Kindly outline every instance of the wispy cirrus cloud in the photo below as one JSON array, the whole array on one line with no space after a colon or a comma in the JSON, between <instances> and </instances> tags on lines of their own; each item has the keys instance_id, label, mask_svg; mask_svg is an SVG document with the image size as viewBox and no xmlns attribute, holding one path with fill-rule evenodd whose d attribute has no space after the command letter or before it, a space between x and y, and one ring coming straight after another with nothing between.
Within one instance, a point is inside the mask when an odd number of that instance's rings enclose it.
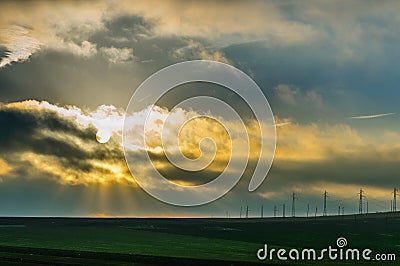
<instances>
[{"instance_id":1,"label":"wispy cirrus cloud","mask_svg":"<svg viewBox=\"0 0 400 266\"><path fill-rule=\"evenodd\" d=\"M380 114L364 115L358 116L354 116L348 118L352 119L370 119L382 117L391 115L395 115L397 113L382 113Z\"/></svg>"},{"instance_id":2,"label":"wispy cirrus cloud","mask_svg":"<svg viewBox=\"0 0 400 266\"><path fill-rule=\"evenodd\" d=\"M29 30L23 27L15 25L7 29L0 30L0 45L6 47L5 57L1 58L0 65L0 69L14 62L25 61L29 59L31 55L40 49L41 43L40 41L34 38L29 36Z\"/></svg>"}]
</instances>

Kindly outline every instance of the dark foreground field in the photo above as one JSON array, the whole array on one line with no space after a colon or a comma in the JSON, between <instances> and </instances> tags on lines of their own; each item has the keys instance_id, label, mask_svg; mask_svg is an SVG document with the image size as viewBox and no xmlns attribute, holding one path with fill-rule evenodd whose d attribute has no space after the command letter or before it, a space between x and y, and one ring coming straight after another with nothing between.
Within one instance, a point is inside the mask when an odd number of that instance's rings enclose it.
<instances>
[{"instance_id":1,"label":"dark foreground field","mask_svg":"<svg viewBox=\"0 0 400 266\"><path fill-rule=\"evenodd\" d=\"M346 237L349 248L370 248L375 253L395 253L400 260L400 215L392 213L383 213L373 215L306 218L226 219L105 219L83 218L0 218L0 265L128 265L242 265L271 264L271 261L258 261L256 253L266 242L270 248L314 248L318 250L330 246L336 246L337 237ZM286 265L320 265L321 262L304 261L300 262L287 261ZM353 265L354 261L340 261L332 262L325 260L322 264L339 265ZM399 261L391 262L369 262L375 265L398 265ZM274 264L284 265L285 263L273 260ZM363 266L368 263L359 261Z\"/></svg>"}]
</instances>

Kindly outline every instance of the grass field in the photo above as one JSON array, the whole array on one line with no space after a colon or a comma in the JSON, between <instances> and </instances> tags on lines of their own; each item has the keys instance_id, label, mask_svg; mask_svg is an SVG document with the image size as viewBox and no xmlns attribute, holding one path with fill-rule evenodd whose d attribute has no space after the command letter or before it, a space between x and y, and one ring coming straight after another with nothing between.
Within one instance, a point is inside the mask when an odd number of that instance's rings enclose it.
<instances>
[{"instance_id":1,"label":"grass field","mask_svg":"<svg viewBox=\"0 0 400 266\"><path fill-rule=\"evenodd\" d=\"M337 237L346 237L349 248L370 248L375 253L394 253L400 256L400 215L391 213L373 214L374 215L306 218L226 219L112 219L76 218L0 218L0 261L9 265L23 264L28 265L52 265L56 264L67 265L124 265L128 264L141 265L235 265L257 264L318 265L322 262L304 261L259 261L256 256L257 250L267 243L270 248L314 248L318 250L330 246L336 246ZM355 261L334 261L324 260L323 264L341 265L346 264L353 265ZM398 265L398 262L384 262L369 262L375 265ZM360 264L367 265L363 260Z\"/></svg>"}]
</instances>

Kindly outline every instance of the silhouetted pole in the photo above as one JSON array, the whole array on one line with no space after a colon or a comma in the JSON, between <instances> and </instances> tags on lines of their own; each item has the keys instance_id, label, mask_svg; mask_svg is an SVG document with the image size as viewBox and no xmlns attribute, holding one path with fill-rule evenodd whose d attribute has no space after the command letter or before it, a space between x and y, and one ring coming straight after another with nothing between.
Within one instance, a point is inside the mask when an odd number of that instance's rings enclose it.
<instances>
[{"instance_id":1,"label":"silhouetted pole","mask_svg":"<svg viewBox=\"0 0 400 266\"><path fill-rule=\"evenodd\" d=\"M277 210L277 206L274 206L274 217L276 217Z\"/></svg>"},{"instance_id":2,"label":"silhouetted pole","mask_svg":"<svg viewBox=\"0 0 400 266\"><path fill-rule=\"evenodd\" d=\"M344 215L344 206L342 206L342 215Z\"/></svg>"},{"instance_id":3,"label":"silhouetted pole","mask_svg":"<svg viewBox=\"0 0 400 266\"><path fill-rule=\"evenodd\" d=\"M318 209L316 205L315 212L315 218L316 220Z\"/></svg>"},{"instance_id":4,"label":"silhouetted pole","mask_svg":"<svg viewBox=\"0 0 400 266\"><path fill-rule=\"evenodd\" d=\"M398 191L396 187L395 186L393 193L393 212L396 212L397 210L396 202Z\"/></svg>"},{"instance_id":5,"label":"silhouetted pole","mask_svg":"<svg viewBox=\"0 0 400 266\"><path fill-rule=\"evenodd\" d=\"M367 210L367 215L369 212L369 205L367 200L366 204Z\"/></svg>"},{"instance_id":6,"label":"silhouetted pole","mask_svg":"<svg viewBox=\"0 0 400 266\"><path fill-rule=\"evenodd\" d=\"M295 194L293 191L292 196L292 217L295 217L295 212L296 214L295 207L295 202L296 196L295 198Z\"/></svg>"},{"instance_id":7,"label":"silhouetted pole","mask_svg":"<svg viewBox=\"0 0 400 266\"><path fill-rule=\"evenodd\" d=\"M282 216L285 217L285 204L283 204L283 207Z\"/></svg>"},{"instance_id":8,"label":"silhouetted pole","mask_svg":"<svg viewBox=\"0 0 400 266\"><path fill-rule=\"evenodd\" d=\"M240 218L242 218L242 207L241 205L240 212Z\"/></svg>"},{"instance_id":9,"label":"silhouetted pole","mask_svg":"<svg viewBox=\"0 0 400 266\"><path fill-rule=\"evenodd\" d=\"M263 205L261 205L261 218L263 218Z\"/></svg>"},{"instance_id":10,"label":"silhouetted pole","mask_svg":"<svg viewBox=\"0 0 400 266\"><path fill-rule=\"evenodd\" d=\"M364 192L361 188L359 194L358 192L359 196L359 214L362 214L363 210L363 198L365 197Z\"/></svg>"},{"instance_id":11,"label":"silhouetted pole","mask_svg":"<svg viewBox=\"0 0 400 266\"><path fill-rule=\"evenodd\" d=\"M338 209L338 217L340 214L341 208L339 204Z\"/></svg>"},{"instance_id":12,"label":"silhouetted pole","mask_svg":"<svg viewBox=\"0 0 400 266\"><path fill-rule=\"evenodd\" d=\"M327 198L327 192L325 189L324 196L324 203L323 216L326 216L327 214L327 204L326 206Z\"/></svg>"},{"instance_id":13,"label":"silhouetted pole","mask_svg":"<svg viewBox=\"0 0 400 266\"><path fill-rule=\"evenodd\" d=\"M249 211L248 204L246 207L246 218L248 218Z\"/></svg>"},{"instance_id":14,"label":"silhouetted pole","mask_svg":"<svg viewBox=\"0 0 400 266\"><path fill-rule=\"evenodd\" d=\"M307 219L309 216L309 204L307 204Z\"/></svg>"}]
</instances>

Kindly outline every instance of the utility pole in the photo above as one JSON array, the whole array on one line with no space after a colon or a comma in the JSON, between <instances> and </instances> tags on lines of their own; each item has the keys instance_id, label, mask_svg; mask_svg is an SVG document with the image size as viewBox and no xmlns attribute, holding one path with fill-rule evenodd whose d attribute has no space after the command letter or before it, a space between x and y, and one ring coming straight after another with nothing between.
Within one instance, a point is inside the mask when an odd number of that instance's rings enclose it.
<instances>
[{"instance_id":1,"label":"utility pole","mask_svg":"<svg viewBox=\"0 0 400 266\"><path fill-rule=\"evenodd\" d=\"M307 219L309 216L309 204L307 204Z\"/></svg>"},{"instance_id":2,"label":"utility pole","mask_svg":"<svg viewBox=\"0 0 400 266\"><path fill-rule=\"evenodd\" d=\"M359 196L359 214L362 214L363 210L362 208L363 206L363 198L365 198L364 192L361 188L359 194L358 192Z\"/></svg>"},{"instance_id":3,"label":"utility pole","mask_svg":"<svg viewBox=\"0 0 400 266\"><path fill-rule=\"evenodd\" d=\"M395 212L397 211L396 201L398 193L397 194L398 190L395 186L393 193L393 204L392 211Z\"/></svg>"},{"instance_id":4,"label":"utility pole","mask_svg":"<svg viewBox=\"0 0 400 266\"><path fill-rule=\"evenodd\" d=\"M292 217L295 217L295 212L296 214L295 207L295 203L296 197L294 191L292 194Z\"/></svg>"},{"instance_id":5,"label":"utility pole","mask_svg":"<svg viewBox=\"0 0 400 266\"><path fill-rule=\"evenodd\" d=\"M261 218L263 218L263 205L261 205Z\"/></svg>"},{"instance_id":6,"label":"utility pole","mask_svg":"<svg viewBox=\"0 0 400 266\"><path fill-rule=\"evenodd\" d=\"M317 206L316 205L315 212L315 218L316 218L318 210Z\"/></svg>"},{"instance_id":7,"label":"utility pole","mask_svg":"<svg viewBox=\"0 0 400 266\"><path fill-rule=\"evenodd\" d=\"M242 218L242 205L240 208L240 218Z\"/></svg>"},{"instance_id":8,"label":"utility pole","mask_svg":"<svg viewBox=\"0 0 400 266\"><path fill-rule=\"evenodd\" d=\"M367 215L369 212L369 208L368 199L366 202L367 211Z\"/></svg>"},{"instance_id":9,"label":"utility pole","mask_svg":"<svg viewBox=\"0 0 400 266\"><path fill-rule=\"evenodd\" d=\"M277 210L277 206L274 206L274 217L276 217Z\"/></svg>"},{"instance_id":10,"label":"utility pole","mask_svg":"<svg viewBox=\"0 0 400 266\"><path fill-rule=\"evenodd\" d=\"M246 220L248 218L249 210L248 204L246 207Z\"/></svg>"},{"instance_id":11,"label":"utility pole","mask_svg":"<svg viewBox=\"0 0 400 266\"><path fill-rule=\"evenodd\" d=\"M285 217L285 204L283 204L283 207L282 216Z\"/></svg>"},{"instance_id":12,"label":"utility pole","mask_svg":"<svg viewBox=\"0 0 400 266\"><path fill-rule=\"evenodd\" d=\"M339 204L338 209L338 217L340 214L341 208Z\"/></svg>"},{"instance_id":13,"label":"utility pole","mask_svg":"<svg viewBox=\"0 0 400 266\"><path fill-rule=\"evenodd\" d=\"M324 196L324 205L323 216L326 216L327 214L327 204L326 206L327 198L327 192L325 189Z\"/></svg>"},{"instance_id":14,"label":"utility pole","mask_svg":"<svg viewBox=\"0 0 400 266\"><path fill-rule=\"evenodd\" d=\"M342 215L344 215L344 206L342 206Z\"/></svg>"}]
</instances>

